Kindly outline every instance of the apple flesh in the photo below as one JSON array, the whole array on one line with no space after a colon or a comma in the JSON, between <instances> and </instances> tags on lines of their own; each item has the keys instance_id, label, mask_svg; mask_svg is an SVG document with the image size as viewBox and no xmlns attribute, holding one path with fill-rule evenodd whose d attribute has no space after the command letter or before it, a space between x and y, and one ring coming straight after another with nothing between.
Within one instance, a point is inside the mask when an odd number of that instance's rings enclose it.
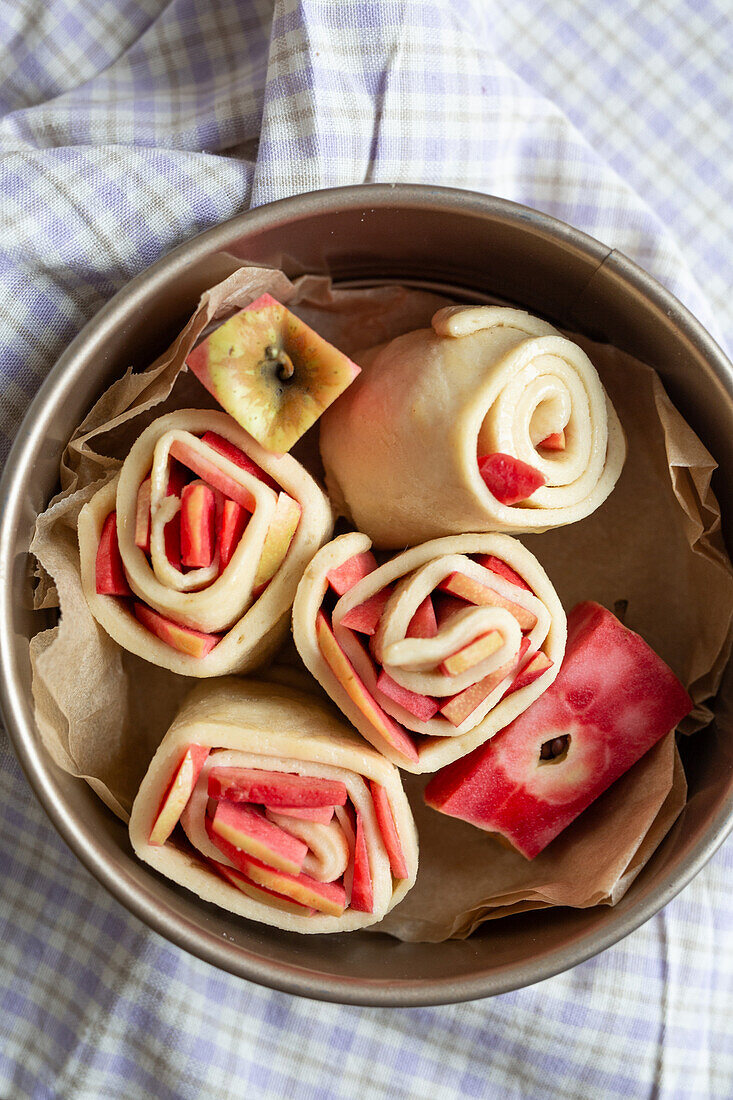
<instances>
[{"instance_id":1,"label":"apple flesh","mask_svg":"<svg viewBox=\"0 0 733 1100\"><path fill-rule=\"evenodd\" d=\"M339 566L329 571L326 576L331 588L340 596L349 590L358 582L377 568L377 562L371 551L364 551L348 559Z\"/></svg>"},{"instance_id":2,"label":"apple flesh","mask_svg":"<svg viewBox=\"0 0 733 1100\"><path fill-rule=\"evenodd\" d=\"M267 531L253 584L253 591L256 596L261 593L280 567L288 551L301 517L301 506L291 497L282 491L278 497L275 512Z\"/></svg>"},{"instance_id":3,"label":"apple flesh","mask_svg":"<svg viewBox=\"0 0 733 1100\"><path fill-rule=\"evenodd\" d=\"M248 802L261 803L282 813L281 807L296 808L318 808L345 805L347 798L347 788L341 781L254 768L222 767L212 767L208 777L208 794L211 798L233 802Z\"/></svg>"},{"instance_id":4,"label":"apple flesh","mask_svg":"<svg viewBox=\"0 0 733 1100\"><path fill-rule=\"evenodd\" d=\"M357 632L371 636L375 634L384 609L392 591L392 586L386 586L362 603L348 611L341 619L341 625Z\"/></svg>"},{"instance_id":5,"label":"apple flesh","mask_svg":"<svg viewBox=\"0 0 733 1100\"><path fill-rule=\"evenodd\" d=\"M266 449L277 454L287 452L304 433L361 372L359 367L267 293L229 319L192 350L187 359L188 366L224 409Z\"/></svg>"},{"instance_id":6,"label":"apple flesh","mask_svg":"<svg viewBox=\"0 0 733 1100\"><path fill-rule=\"evenodd\" d=\"M380 691L421 721L428 721L436 714L439 708L438 702L432 697L406 689L395 681L383 668L378 675L377 686Z\"/></svg>"},{"instance_id":7,"label":"apple flesh","mask_svg":"<svg viewBox=\"0 0 733 1100\"><path fill-rule=\"evenodd\" d=\"M369 862L368 848L361 815L357 810L356 819L356 838L353 859L353 874L350 903L350 908L357 911L369 913L373 913L373 886Z\"/></svg>"},{"instance_id":8,"label":"apple flesh","mask_svg":"<svg viewBox=\"0 0 733 1100\"><path fill-rule=\"evenodd\" d=\"M191 743L187 749L161 801L149 838L149 843L154 846L159 846L165 843L177 824L195 786L202 768L210 752L210 747Z\"/></svg>"},{"instance_id":9,"label":"apple flesh","mask_svg":"<svg viewBox=\"0 0 733 1100\"><path fill-rule=\"evenodd\" d=\"M333 674L366 719L393 749L410 761L417 762L418 756L414 743L405 730L390 718L373 698L334 636L323 612L319 610L316 620L316 632L320 652Z\"/></svg>"},{"instance_id":10,"label":"apple flesh","mask_svg":"<svg viewBox=\"0 0 733 1100\"><path fill-rule=\"evenodd\" d=\"M237 503L228 499L223 502L220 516L217 536L220 560L220 572L224 571L230 562L250 518L250 514Z\"/></svg>"},{"instance_id":11,"label":"apple flesh","mask_svg":"<svg viewBox=\"0 0 733 1100\"><path fill-rule=\"evenodd\" d=\"M517 572L501 559L493 555L489 555L479 554L475 559L478 564L502 577L511 583L527 591L533 592L531 588Z\"/></svg>"},{"instance_id":12,"label":"apple flesh","mask_svg":"<svg viewBox=\"0 0 733 1100\"><path fill-rule=\"evenodd\" d=\"M96 593L100 594L118 596L131 596L132 592L126 576L118 542L116 520L116 512L112 511L106 518L103 525L97 550L95 566Z\"/></svg>"},{"instance_id":13,"label":"apple flesh","mask_svg":"<svg viewBox=\"0 0 733 1100\"><path fill-rule=\"evenodd\" d=\"M524 638L521 644L518 658L513 658L488 675L462 691L446 700L440 707L441 714L456 727L461 725L486 699L515 668L520 665L529 646L529 640Z\"/></svg>"},{"instance_id":14,"label":"apple flesh","mask_svg":"<svg viewBox=\"0 0 733 1100\"><path fill-rule=\"evenodd\" d=\"M673 673L641 637L622 625L609 611L594 602L578 604L568 615L568 640L563 662L556 680L529 708L496 736L465 757L436 773L424 790L428 806L503 836L528 859L534 858L586 808L691 711L692 701ZM543 759L543 744L564 739L568 749L555 759Z\"/></svg>"},{"instance_id":15,"label":"apple flesh","mask_svg":"<svg viewBox=\"0 0 733 1100\"><path fill-rule=\"evenodd\" d=\"M503 644L503 637L499 631L492 630L447 657L440 665L440 670L444 675L453 676L458 675L471 669L499 650Z\"/></svg>"},{"instance_id":16,"label":"apple flesh","mask_svg":"<svg viewBox=\"0 0 733 1100\"><path fill-rule=\"evenodd\" d=\"M418 607L409 624L406 633L406 637L413 638L428 638L436 636L438 632L438 627L432 598L428 595Z\"/></svg>"},{"instance_id":17,"label":"apple flesh","mask_svg":"<svg viewBox=\"0 0 733 1100\"><path fill-rule=\"evenodd\" d=\"M541 448L550 451L564 451L566 447L566 439L564 429L559 432L551 433L537 445Z\"/></svg>"},{"instance_id":18,"label":"apple flesh","mask_svg":"<svg viewBox=\"0 0 733 1100\"><path fill-rule=\"evenodd\" d=\"M199 454L186 440L174 439L170 448L170 454L191 470L201 479L221 492L224 497L235 501L249 513L254 512L256 504L255 498L249 490L222 471L213 459Z\"/></svg>"},{"instance_id":19,"label":"apple flesh","mask_svg":"<svg viewBox=\"0 0 733 1100\"><path fill-rule=\"evenodd\" d=\"M386 789L373 780L369 781L376 816L379 827L388 855L393 876L398 879L407 879L409 874Z\"/></svg>"},{"instance_id":20,"label":"apple flesh","mask_svg":"<svg viewBox=\"0 0 733 1100\"><path fill-rule=\"evenodd\" d=\"M546 483L544 475L535 468L526 463L507 454L498 452L488 455L478 457L479 472L489 492L503 505L512 506L529 498L535 491Z\"/></svg>"},{"instance_id":21,"label":"apple flesh","mask_svg":"<svg viewBox=\"0 0 733 1100\"><path fill-rule=\"evenodd\" d=\"M491 588L461 573L455 572L450 574L440 582L438 588L475 605L503 607L511 613L516 619L523 631L532 630L537 622L537 617L533 612L514 602L507 599Z\"/></svg>"},{"instance_id":22,"label":"apple flesh","mask_svg":"<svg viewBox=\"0 0 733 1100\"><path fill-rule=\"evenodd\" d=\"M276 807L266 807L266 810L272 809L272 812L293 818L312 821L322 824L327 824L332 820L334 813L334 806L324 806L322 807Z\"/></svg>"},{"instance_id":23,"label":"apple flesh","mask_svg":"<svg viewBox=\"0 0 733 1100\"><path fill-rule=\"evenodd\" d=\"M214 492L204 481L196 480L186 485L182 491L181 504L181 561L186 568L197 568L210 566L214 556L216 531L215 524L216 502Z\"/></svg>"},{"instance_id":24,"label":"apple flesh","mask_svg":"<svg viewBox=\"0 0 733 1100\"><path fill-rule=\"evenodd\" d=\"M338 917L342 915L346 906L346 896L344 886L339 882L320 882L303 873L295 875L275 869L259 860L241 853L241 857L244 873L257 884L325 914Z\"/></svg>"},{"instance_id":25,"label":"apple flesh","mask_svg":"<svg viewBox=\"0 0 733 1100\"><path fill-rule=\"evenodd\" d=\"M551 667L553 663L550 659L543 651L539 651L532 658L519 672L505 694L508 695L525 687L532 683Z\"/></svg>"},{"instance_id":26,"label":"apple flesh","mask_svg":"<svg viewBox=\"0 0 733 1100\"><path fill-rule=\"evenodd\" d=\"M218 801L212 821L212 831L219 838L238 849L263 861L270 866L295 874L300 872L308 847L304 842L271 822L259 811L248 805L225 801Z\"/></svg>"},{"instance_id":27,"label":"apple flesh","mask_svg":"<svg viewBox=\"0 0 733 1100\"><path fill-rule=\"evenodd\" d=\"M144 627L174 649L180 652L198 659L204 658L221 641L223 634L207 634L181 625L170 620L143 604L134 602L134 615Z\"/></svg>"},{"instance_id":28,"label":"apple flesh","mask_svg":"<svg viewBox=\"0 0 733 1100\"><path fill-rule=\"evenodd\" d=\"M212 859L207 860L229 884L235 887L249 897L265 904L280 911L291 913L295 915L310 916L314 910L262 886L258 886L242 872Z\"/></svg>"},{"instance_id":29,"label":"apple flesh","mask_svg":"<svg viewBox=\"0 0 733 1100\"><path fill-rule=\"evenodd\" d=\"M211 447L236 465L250 473L276 492L280 492L280 487L276 481L256 464L245 452L217 433L208 430L201 437L202 442Z\"/></svg>"},{"instance_id":30,"label":"apple flesh","mask_svg":"<svg viewBox=\"0 0 733 1100\"><path fill-rule=\"evenodd\" d=\"M150 530L151 524L150 520L151 502L151 480L149 476L142 482L138 491L135 520L135 543L146 555L150 555Z\"/></svg>"}]
</instances>

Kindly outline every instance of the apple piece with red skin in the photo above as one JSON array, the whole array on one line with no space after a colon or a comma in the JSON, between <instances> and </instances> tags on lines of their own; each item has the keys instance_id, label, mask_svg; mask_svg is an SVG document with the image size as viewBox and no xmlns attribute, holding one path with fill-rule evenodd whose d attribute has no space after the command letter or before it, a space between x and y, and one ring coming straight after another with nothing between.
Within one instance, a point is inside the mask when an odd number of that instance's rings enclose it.
<instances>
[{"instance_id":1,"label":"apple piece with red skin","mask_svg":"<svg viewBox=\"0 0 733 1100\"><path fill-rule=\"evenodd\" d=\"M500 452L478 457L479 472L487 488L499 503L508 506L517 504L531 497L536 490L546 484L546 479L540 471L521 460Z\"/></svg>"},{"instance_id":2,"label":"apple piece with red skin","mask_svg":"<svg viewBox=\"0 0 733 1100\"><path fill-rule=\"evenodd\" d=\"M374 904L373 895L373 886L369 861L368 848L361 815L357 810L356 817L356 838L353 859L353 875L350 902L350 908L356 911L372 913Z\"/></svg>"},{"instance_id":3,"label":"apple piece with red skin","mask_svg":"<svg viewBox=\"0 0 733 1100\"><path fill-rule=\"evenodd\" d=\"M230 562L250 518L250 514L237 503L227 499L223 503L219 519L217 538L218 542L220 566L220 572L224 571Z\"/></svg>"},{"instance_id":4,"label":"apple piece with red skin","mask_svg":"<svg viewBox=\"0 0 733 1100\"><path fill-rule=\"evenodd\" d=\"M380 691L421 721L428 721L435 716L439 708L438 702L432 697L406 689L395 681L383 668L378 675L377 686Z\"/></svg>"},{"instance_id":5,"label":"apple piece with red skin","mask_svg":"<svg viewBox=\"0 0 733 1100\"><path fill-rule=\"evenodd\" d=\"M523 578L503 560L493 555L480 554L475 557L476 563L502 577L511 583L529 592L533 591Z\"/></svg>"},{"instance_id":6,"label":"apple piece with red skin","mask_svg":"<svg viewBox=\"0 0 733 1100\"><path fill-rule=\"evenodd\" d=\"M455 676L467 671L491 656L501 648L504 642L501 632L497 630L492 630L474 640L454 653L445 658L439 667L441 673L448 676Z\"/></svg>"},{"instance_id":7,"label":"apple piece with red skin","mask_svg":"<svg viewBox=\"0 0 733 1100\"><path fill-rule=\"evenodd\" d=\"M553 662L542 650L535 654L519 672L505 694L505 697L531 684L552 666Z\"/></svg>"},{"instance_id":8,"label":"apple piece with red skin","mask_svg":"<svg viewBox=\"0 0 733 1100\"><path fill-rule=\"evenodd\" d=\"M356 606L346 613L340 620L340 625L357 632L371 636L375 634L384 609L392 591L392 586L388 585L370 597L363 603Z\"/></svg>"},{"instance_id":9,"label":"apple piece with red skin","mask_svg":"<svg viewBox=\"0 0 733 1100\"><path fill-rule=\"evenodd\" d=\"M183 487L181 499L181 563L188 568L204 568L210 566L213 560L215 550L216 528L215 522L216 504L214 491L203 481L195 480Z\"/></svg>"},{"instance_id":10,"label":"apple piece with red skin","mask_svg":"<svg viewBox=\"0 0 733 1100\"><path fill-rule=\"evenodd\" d=\"M282 491L278 497L274 514L265 537L253 584L253 595L259 596L282 564L286 556L300 520L302 510L300 504L287 494Z\"/></svg>"},{"instance_id":11,"label":"apple piece with red skin","mask_svg":"<svg viewBox=\"0 0 733 1100\"><path fill-rule=\"evenodd\" d=\"M388 715L373 698L346 655L339 645L322 611L319 611L316 618L316 632L320 652L335 677L362 714L393 749L408 760L416 763L419 759L414 743L405 730Z\"/></svg>"},{"instance_id":12,"label":"apple piece with red skin","mask_svg":"<svg viewBox=\"0 0 733 1100\"><path fill-rule=\"evenodd\" d=\"M135 543L146 555L150 555L151 503L151 478L149 477L142 482L138 491L135 519Z\"/></svg>"},{"instance_id":13,"label":"apple piece with red skin","mask_svg":"<svg viewBox=\"0 0 733 1100\"><path fill-rule=\"evenodd\" d=\"M215 835L229 844L277 869L294 874L299 873L308 850L307 844L270 821L258 810L247 804L218 800L212 820L212 830Z\"/></svg>"},{"instance_id":14,"label":"apple piece with red skin","mask_svg":"<svg viewBox=\"0 0 733 1100\"><path fill-rule=\"evenodd\" d=\"M253 768L219 766L211 768L208 778L208 794L210 798L235 802L260 803L280 812L280 807L297 808L320 808L346 804L348 793L345 784L338 780Z\"/></svg>"},{"instance_id":15,"label":"apple piece with red skin","mask_svg":"<svg viewBox=\"0 0 733 1100\"><path fill-rule=\"evenodd\" d=\"M242 872L212 859L207 857L207 862L231 885L238 889L247 896L279 910L297 915L310 916L314 910L272 890L257 885Z\"/></svg>"},{"instance_id":16,"label":"apple piece with red skin","mask_svg":"<svg viewBox=\"0 0 733 1100\"><path fill-rule=\"evenodd\" d=\"M476 605L502 607L509 611L516 619L523 631L532 630L537 622L537 617L533 612L506 598L491 588L459 572L453 572L443 579L437 587L442 590Z\"/></svg>"},{"instance_id":17,"label":"apple piece with red skin","mask_svg":"<svg viewBox=\"0 0 733 1100\"><path fill-rule=\"evenodd\" d=\"M303 873L295 875L275 869L259 860L239 852L244 873L257 884L325 914L337 917L342 915L346 906L346 892L341 882L320 882Z\"/></svg>"},{"instance_id":18,"label":"apple piece with red skin","mask_svg":"<svg viewBox=\"0 0 733 1100\"><path fill-rule=\"evenodd\" d=\"M95 566L95 585L97 594L127 597L133 594L126 577L118 542L116 520L116 511L108 513L103 525L97 550Z\"/></svg>"},{"instance_id":19,"label":"apple piece with red skin","mask_svg":"<svg viewBox=\"0 0 733 1100\"><path fill-rule=\"evenodd\" d=\"M320 824L327 824L332 820L335 808L332 806L312 807L266 807L266 811L271 809L273 813L280 814L289 817L316 822Z\"/></svg>"},{"instance_id":20,"label":"apple piece with red skin","mask_svg":"<svg viewBox=\"0 0 733 1100\"><path fill-rule=\"evenodd\" d=\"M164 617L157 612L143 604L135 602L133 606L135 616L144 627L174 649L197 659L203 659L221 641L223 634L207 634L184 626Z\"/></svg>"},{"instance_id":21,"label":"apple piece with red skin","mask_svg":"<svg viewBox=\"0 0 733 1100\"><path fill-rule=\"evenodd\" d=\"M436 636L438 632L438 626L432 598L429 594L418 607L408 625L405 637L412 638L428 638Z\"/></svg>"},{"instance_id":22,"label":"apple piece with red skin","mask_svg":"<svg viewBox=\"0 0 733 1100\"><path fill-rule=\"evenodd\" d=\"M174 439L170 447L170 454L208 484L219 490L227 498L233 500L250 513L254 512L256 504L253 494L246 488L220 469L213 458L199 454L186 440Z\"/></svg>"},{"instance_id":23,"label":"apple piece with red skin","mask_svg":"<svg viewBox=\"0 0 733 1100\"><path fill-rule=\"evenodd\" d=\"M360 373L360 368L271 296L265 294L227 320L189 353L186 363L222 407L269 452L286 453Z\"/></svg>"},{"instance_id":24,"label":"apple piece with red skin","mask_svg":"<svg viewBox=\"0 0 733 1100\"><path fill-rule=\"evenodd\" d=\"M154 846L159 846L165 843L177 824L195 786L201 771L210 751L209 746L190 744L172 778L161 801L156 817L149 836L149 843Z\"/></svg>"},{"instance_id":25,"label":"apple piece with red skin","mask_svg":"<svg viewBox=\"0 0 733 1100\"><path fill-rule=\"evenodd\" d=\"M250 473L276 492L280 491L280 485L250 458L245 452L217 433L207 430L201 437L202 442L208 445L228 459L234 464Z\"/></svg>"},{"instance_id":26,"label":"apple piece with red skin","mask_svg":"<svg viewBox=\"0 0 733 1100\"><path fill-rule=\"evenodd\" d=\"M400 842L390 802L385 788L373 780L369 780L373 803L378 824L383 841L389 857L392 874L397 879L407 879L409 874L401 843Z\"/></svg>"},{"instance_id":27,"label":"apple piece with red skin","mask_svg":"<svg viewBox=\"0 0 733 1100\"><path fill-rule=\"evenodd\" d=\"M558 432L550 434L538 444L538 447L550 451L564 451L566 447L566 439L564 429Z\"/></svg>"},{"instance_id":28,"label":"apple piece with red skin","mask_svg":"<svg viewBox=\"0 0 733 1100\"><path fill-rule=\"evenodd\" d=\"M626 628L605 607L584 601L568 614L568 637L564 660L555 680L542 695L504 730L462 759L436 773L424 790L427 805L504 837L528 859L534 858L657 742L675 728L694 705L675 675L639 635ZM554 760L541 758L543 744L565 738L568 750Z\"/></svg>"},{"instance_id":29,"label":"apple piece with red skin","mask_svg":"<svg viewBox=\"0 0 733 1100\"><path fill-rule=\"evenodd\" d=\"M332 589L340 596L344 594L358 582L377 568L377 563L372 551L364 551L349 558L339 566L334 568L327 572L326 577Z\"/></svg>"},{"instance_id":30,"label":"apple piece with red skin","mask_svg":"<svg viewBox=\"0 0 733 1100\"><path fill-rule=\"evenodd\" d=\"M529 647L529 638L523 638L517 658L513 658L488 675L462 691L446 700L440 707L441 714L456 727L460 726L484 701L497 687L522 661Z\"/></svg>"}]
</instances>

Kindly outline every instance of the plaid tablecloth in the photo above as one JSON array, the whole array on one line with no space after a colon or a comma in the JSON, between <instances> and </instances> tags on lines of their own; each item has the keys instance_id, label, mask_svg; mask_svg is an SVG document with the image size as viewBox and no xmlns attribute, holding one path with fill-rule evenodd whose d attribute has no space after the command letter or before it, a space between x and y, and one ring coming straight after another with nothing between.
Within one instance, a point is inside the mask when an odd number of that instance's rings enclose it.
<instances>
[{"instance_id":1,"label":"plaid tablecloth","mask_svg":"<svg viewBox=\"0 0 733 1100\"><path fill-rule=\"evenodd\" d=\"M0 0L0 444L3 458L28 403L51 364L89 317L128 279L182 240L248 207L312 188L369 181L401 181L456 185L511 198L556 215L629 254L674 291L729 348L733 347L732 41L729 4L718 0L378 0ZM5 1097L119 1098L522 1097L725 1098L733 1095L733 841L728 843L680 897L641 929L599 958L535 987L487 1001L436 1009L382 1011L317 1004L254 987L187 956L138 923L102 890L59 840L32 796L3 737L0 743L0 1096Z\"/></svg>"}]
</instances>

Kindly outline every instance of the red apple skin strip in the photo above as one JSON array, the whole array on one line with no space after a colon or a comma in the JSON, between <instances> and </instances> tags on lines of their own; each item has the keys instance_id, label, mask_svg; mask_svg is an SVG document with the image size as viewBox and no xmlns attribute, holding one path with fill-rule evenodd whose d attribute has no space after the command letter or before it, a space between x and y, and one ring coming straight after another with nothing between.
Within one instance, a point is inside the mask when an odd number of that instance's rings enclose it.
<instances>
[{"instance_id":1,"label":"red apple skin strip","mask_svg":"<svg viewBox=\"0 0 733 1100\"><path fill-rule=\"evenodd\" d=\"M96 592L102 595L125 596L132 596L132 591L127 580L117 538L116 511L109 513L103 525L96 557Z\"/></svg>"},{"instance_id":2,"label":"red apple skin strip","mask_svg":"<svg viewBox=\"0 0 733 1100\"><path fill-rule=\"evenodd\" d=\"M510 673L514 667L520 665L530 645L528 638L523 638L518 656L474 684L448 699L440 708L440 712L455 726L461 725Z\"/></svg>"},{"instance_id":3,"label":"red apple skin strip","mask_svg":"<svg viewBox=\"0 0 733 1100\"><path fill-rule=\"evenodd\" d=\"M138 492L135 523L135 543L146 555L150 555L150 523L151 493L151 478L147 477L141 484Z\"/></svg>"},{"instance_id":4,"label":"red apple skin strip","mask_svg":"<svg viewBox=\"0 0 733 1100\"><path fill-rule=\"evenodd\" d=\"M520 716L478 749L436 773L425 789L425 802L434 808L489 831L500 833L528 859L533 859L615 781L661 739L669 733L692 708L692 701L673 673L640 636L624 627L608 610L593 602L578 604L568 615L568 644L557 679ZM540 763L540 748L548 740L568 735L570 739L566 756Z\"/></svg>"},{"instance_id":5,"label":"red apple skin strip","mask_svg":"<svg viewBox=\"0 0 733 1100\"><path fill-rule=\"evenodd\" d=\"M493 555L478 554L475 557L476 562L481 566L490 570L510 582L527 591L532 592L530 587L519 574L506 563L499 558Z\"/></svg>"},{"instance_id":6,"label":"red apple skin strip","mask_svg":"<svg viewBox=\"0 0 733 1100\"><path fill-rule=\"evenodd\" d=\"M181 504L181 562L187 568L204 568L210 566L214 557L215 543L215 518L216 504L214 492L206 483L198 481L186 485L182 491Z\"/></svg>"},{"instance_id":7,"label":"red apple skin strip","mask_svg":"<svg viewBox=\"0 0 733 1100\"><path fill-rule=\"evenodd\" d=\"M209 747L191 743L186 750L177 769L173 775L159 806L149 838L150 845L159 846L164 844L177 824L195 786L201 771L210 751Z\"/></svg>"},{"instance_id":8,"label":"red apple skin strip","mask_svg":"<svg viewBox=\"0 0 733 1100\"><path fill-rule=\"evenodd\" d=\"M540 471L526 463L509 455L497 452L489 455L479 456L478 461L479 472L487 487L497 501L506 506L511 506L526 500L539 488L546 484L546 479Z\"/></svg>"},{"instance_id":9,"label":"red apple skin strip","mask_svg":"<svg viewBox=\"0 0 733 1100\"><path fill-rule=\"evenodd\" d=\"M208 784L208 795L212 798L234 802L250 802L264 804L279 812L281 806L301 808L318 808L326 806L345 805L348 795L347 788L341 781L252 768L214 767L209 771Z\"/></svg>"},{"instance_id":10,"label":"red apple skin strip","mask_svg":"<svg viewBox=\"0 0 733 1100\"><path fill-rule=\"evenodd\" d=\"M335 677L367 720L371 722L375 729L401 755L417 764L419 757L413 741L402 727L387 715L372 696L338 643L322 611L318 611L316 618L316 633L321 654Z\"/></svg>"},{"instance_id":11,"label":"red apple skin strip","mask_svg":"<svg viewBox=\"0 0 733 1100\"><path fill-rule=\"evenodd\" d=\"M565 432L562 429L560 432L552 433L539 443L538 447L546 450L559 452L565 450L566 444Z\"/></svg>"},{"instance_id":12,"label":"red apple skin strip","mask_svg":"<svg viewBox=\"0 0 733 1100\"><path fill-rule=\"evenodd\" d=\"M319 882L304 874L295 875L277 870L259 860L240 852L246 868L244 872L257 884L273 890L278 887L277 892L297 900L304 899L301 903L328 915L340 917L346 907L346 896L344 886L338 882L329 883Z\"/></svg>"},{"instance_id":13,"label":"red apple skin strip","mask_svg":"<svg viewBox=\"0 0 733 1100\"><path fill-rule=\"evenodd\" d=\"M364 551L348 559L339 566L329 571L326 575L328 581L333 590L340 596L349 590L358 582L377 568L376 560L371 551Z\"/></svg>"},{"instance_id":14,"label":"red apple skin strip","mask_svg":"<svg viewBox=\"0 0 733 1100\"><path fill-rule=\"evenodd\" d=\"M302 841L279 827L247 804L219 801L216 807L212 822L212 831L221 839L275 868L294 874L299 874L309 847Z\"/></svg>"},{"instance_id":15,"label":"red apple skin strip","mask_svg":"<svg viewBox=\"0 0 733 1100\"><path fill-rule=\"evenodd\" d=\"M220 572L224 571L230 562L248 522L250 514L234 501L228 499L223 502L218 532L218 538L220 561Z\"/></svg>"},{"instance_id":16,"label":"red apple skin strip","mask_svg":"<svg viewBox=\"0 0 733 1100\"><path fill-rule=\"evenodd\" d=\"M393 876L397 879L405 879L409 877L409 873L386 790L374 780L369 781L377 821L389 858Z\"/></svg>"},{"instance_id":17,"label":"red apple skin strip","mask_svg":"<svg viewBox=\"0 0 733 1100\"><path fill-rule=\"evenodd\" d=\"M369 862L368 848L361 815L357 811L356 818L356 839L354 851L354 868L350 904L350 908L357 911L368 913L372 913L374 904L373 897L373 887Z\"/></svg>"},{"instance_id":18,"label":"red apple skin strip","mask_svg":"<svg viewBox=\"0 0 733 1100\"><path fill-rule=\"evenodd\" d=\"M224 879L247 895L266 904L277 903L275 907L283 911L305 916L313 915L314 910L286 896L256 884L242 872L207 857L207 861Z\"/></svg>"},{"instance_id":19,"label":"red apple skin strip","mask_svg":"<svg viewBox=\"0 0 733 1100\"><path fill-rule=\"evenodd\" d=\"M280 492L280 487L276 481L255 463L240 449L223 437L213 431L207 431L201 436L201 440L235 464L250 473L276 492Z\"/></svg>"},{"instance_id":20,"label":"red apple skin strip","mask_svg":"<svg viewBox=\"0 0 733 1100\"><path fill-rule=\"evenodd\" d=\"M439 703L433 697L414 692L401 686L382 668L377 679L377 687L391 699L421 721L428 721L435 716L439 709Z\"/></svg>"},{"instance_id":21,"label":"red apple skin strip","mask_svg":"<svg viewBox=\"0 0 733 1100\"><path fill-rule=\"evenodd\" d=\"M313 821L322 824L327 824L332 820L334 813L334 806L312 807L279 807L268 807L282 815L299 819Z\"/></svg>"},{"instance_id":22,"label":"red apple skin strip","mask_svg":"<svg viewBox=\"0 0 733 1100\"><path fill-rule=\"evenodd\" d=\"M134 615L143 626L173 648L196 658L204 658L221 641L222 635L218 634L208 634L185 627L170 620L143 604L134 602Z\"/></svg>"},{"instance_id":23,"label":"red apple skin strip","mask_svg":"<svg viewBox=\"0 0 733 1100\"><path fill-rule=\"evenodd\" d=\"M375 634L381 617L392 590L392 586L386 586L364 602L348 611L340 620L340 625L350 629L370 636Z\"/></svg>"},{"instance_id":24,"label":"red apple skin strip","mask_svg":"<svg viewBox=\"0 0 733 1100\"><path fill-rule=\"evenodd\" d=\"M409 624L406 633L406 637L413 638L428 638L436 636L438 632L438 626L434 606L431 596L427 596L418 607Z\"/></svg>"},{"instance_id":25,"label":"red apple skin strip","mask_svg":"<svg viewBox=\"0 0 733 1100\"><path fill-rule=\"evenodd\" d=\"M507 599L491 588L460 573L454 572L442 580L438 587L469 602L481 606L485 605L502 607L509 611L517 620L522 630L532 630L538 621L534 613L516 603Z\"/></svg>"}]
</instances>

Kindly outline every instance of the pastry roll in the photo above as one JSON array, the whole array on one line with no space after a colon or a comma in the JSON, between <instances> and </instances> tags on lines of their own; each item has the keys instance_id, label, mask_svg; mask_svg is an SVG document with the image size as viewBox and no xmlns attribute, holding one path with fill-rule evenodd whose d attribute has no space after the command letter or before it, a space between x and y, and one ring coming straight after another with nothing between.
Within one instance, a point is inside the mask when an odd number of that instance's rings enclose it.
<instances>
[{"instance_id":1,"label":"pastry roll","mask_svg":"<svg viewBox=\"0 0 733 1100\"><path fill-rule=\"evenodd\" d=\"M119 645L155 664L186 676L207 677L251 669L268 658L287 632L289 613L299 578L316 550L331 536L332 512L327 498L304 468L290 455L275 456L264 450L229 416L219 411L179 410L156 419L136 440L118 475L97 492L80 513L78 527L82 582L88 605L96 620Z\"/></svg>"},{"instance_id":2,"label":"pastry roll","mask_svg":"<svg viewBox=\"0 0 733 1100\"><path fill-rule=\"evenodd\" d=\"M624 463L626 447L622 428L592 364L583 350L548 324L518 310L499 307L449 307L434 314L432 328L406 334L362 357L363 372L321 420L320 444L329 491L345 515L380 548L399 548L439 536L470 531L537 532L575 522L592 513L612 491Z\"/></svg>"},{"instance_id":3,"label":"pastry roll","mask_svg":"<svg viewBox=\"0 0 733 1100\"><path fill-rule=\"evenodd\" d=\"M242 916L290 931L316 933L351 931L377 922L402 899L415 882L418 860L417 833L398 770L334 716L330 708L316 697L278 684L228 678L199 685L190 693L157 750L133 805L129 828L133 849L143 861L204 899Z\"/></svg>"},{"instance_id":4,"label":"pastry roll","mask_svg":"<svg viewBox=\"0 0 733 1100\"><path fill-rule=\"evenodd\" d=\"M300 582L293 609L293 637L306 666L363 736L397 765L415 773L433 771L475 749L523 712L556 678L563 656L566 637L566 617L552 584L534 556L516 540L502 534L472 534L444 537L407 550L378 567L368 537L358 532L337 537L317 553Z\"/></svg>"}]
</instances>

